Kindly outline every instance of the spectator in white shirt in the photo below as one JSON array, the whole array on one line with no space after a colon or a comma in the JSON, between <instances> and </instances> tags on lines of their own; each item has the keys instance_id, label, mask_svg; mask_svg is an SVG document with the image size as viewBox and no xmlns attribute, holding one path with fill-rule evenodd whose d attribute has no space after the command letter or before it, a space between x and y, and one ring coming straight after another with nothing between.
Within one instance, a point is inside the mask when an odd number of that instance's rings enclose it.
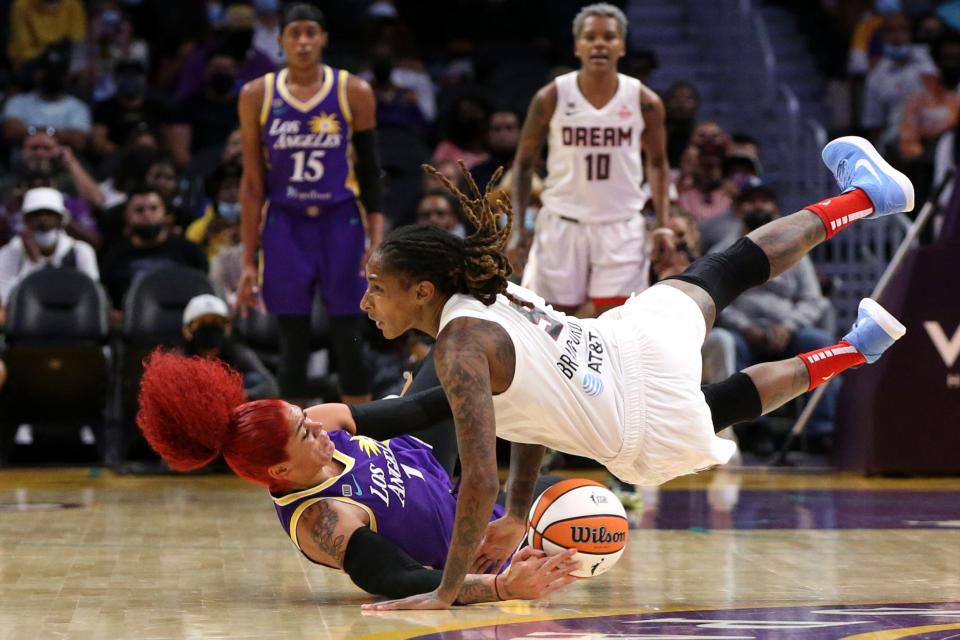
<instances>
[{"instance_id":1,"label":"spectator in white shirt","mask_svg":"<svg viewBox=\"0 0 960 640\"><path fill-rule=\"evenodd\" d=\"M908 18L901 13L885 15L883 29L884 38L883 57L867 76L864 101L863 124L878 147L896 153L899 136L899 125L904 104L909 96L920 91L923 87L922 74L936 74L937 70L925 46L918 46L911 43L911 26Z\"/></svg>"},{"instance_id":2,"label":"spectator in white shirt","mask_svg":"<svg viewBox=\"0 0 960 640\"><path fill-rule=\"evenodd\" d=\"M62 193L47 186L28 190L24 196L22 209L23 227L20 233L0 249L0 324L5 323L5 306L14 287L28 274L45 267L71 267L79 270L95 280L99 280L99 272L94 249L87 243L68 236L63 229L69 218Z\"/></svg>"},{"instance_id":3,"label":"spectator in white shirt","mask_svg":"<svg viewBox=\"0 0 960 640\"><path fill-rule=\"evenodd\" d=\"M4 138L12 145L18 145L28 134L29 128L42 129L52 128L59 143L69 146L76 151L82 151L87 144L92 128L91 111L88 105L65 92L65 83L70 64L68 52L61 47L51 47L44 55L37 73L37 91L12 96L7 102L1 118Z\"/></svg>"}]
</instances>

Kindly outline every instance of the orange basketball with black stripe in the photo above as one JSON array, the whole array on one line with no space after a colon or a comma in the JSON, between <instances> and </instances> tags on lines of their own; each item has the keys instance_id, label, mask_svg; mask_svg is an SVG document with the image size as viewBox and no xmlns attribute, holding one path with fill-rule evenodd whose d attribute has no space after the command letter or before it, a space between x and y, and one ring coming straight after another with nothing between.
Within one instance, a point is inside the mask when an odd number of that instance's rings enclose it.
<instances>
[{"instance_id":1,"label":"orange basketball with black stripe","mask_svg":"<svg viewBox=\"0 0 960 640\"><path fill-rule=\"evenodd\" d=\"M571 574L580 577L591 577L606 572L620 559L627 540L628 522L625 511L618 498L603 485L587 479L568 479L551 486L536 499L529 513L528 543L536 549L541 549L551 556L570 548L577 549L577 554L573 557L581 561L581 568Z\"/></svg>"}]
</instances>

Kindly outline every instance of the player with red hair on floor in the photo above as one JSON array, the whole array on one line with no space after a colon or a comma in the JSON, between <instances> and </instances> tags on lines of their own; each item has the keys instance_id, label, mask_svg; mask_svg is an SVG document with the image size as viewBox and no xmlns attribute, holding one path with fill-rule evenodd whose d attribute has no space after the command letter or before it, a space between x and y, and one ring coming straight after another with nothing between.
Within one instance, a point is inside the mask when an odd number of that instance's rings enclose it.
<instances>
[{"instance_id":1,"label":"player with red hair on floor","mask_svg":"<svg viewBox=\"0 0 960 640\"><path fill-rule=\"evenodd\" d=\"M449 477L432 455L430 446L409 435L380 441L356 433L348 420L326 428L319 418L330 415L328 404L304 409L280 400L259 400L246 403L240 374L217 361L157 350L147 359L141 384L137 422L150 445L172 469L186 471L203 467L222 455L237 475L269 489L281 524L304 555L315 563L345 571L358 586L374 594L398 597L428 592L438 587L442 573L424 566L441 567L450 544L456 505ZM500 574L470 574L456 599L460 604L508 599L539 599L576 580L567 574L580 565L571 559L573 551L550 557L526 547L514 555L511 570Z\"/></svg>"}]
</instances>

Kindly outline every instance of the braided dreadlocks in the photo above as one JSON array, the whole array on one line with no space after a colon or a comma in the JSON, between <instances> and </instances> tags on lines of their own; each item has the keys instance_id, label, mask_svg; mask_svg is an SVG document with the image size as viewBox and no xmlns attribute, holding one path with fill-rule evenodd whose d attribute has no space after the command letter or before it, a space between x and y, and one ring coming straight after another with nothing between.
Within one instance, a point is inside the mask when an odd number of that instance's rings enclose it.
<instances>
[{"instance_id":1,"label":"braided dreadlocks","mask_svg":"<svg viewBox=\"0 0 960 640\"><path fill-rule=\"evenodd\" d=\"M463 240L434 226L416 225L401 227L392 232L379 247L379 253L390 269L406 274L414 279L430 281L442 293L448 296L457 293L470 294L488 306L494 303L498 294L505 293L512 267L503 251L512 232L512 211L508 197L491 190L503 174L503 167L498 168L482 193L465 164L460 161L460 170L470 194L465 194L446 177L430 165L423 165L423 169L441 181L460 203L466 221L475 231Z\"/></svg>"}]
</instances>

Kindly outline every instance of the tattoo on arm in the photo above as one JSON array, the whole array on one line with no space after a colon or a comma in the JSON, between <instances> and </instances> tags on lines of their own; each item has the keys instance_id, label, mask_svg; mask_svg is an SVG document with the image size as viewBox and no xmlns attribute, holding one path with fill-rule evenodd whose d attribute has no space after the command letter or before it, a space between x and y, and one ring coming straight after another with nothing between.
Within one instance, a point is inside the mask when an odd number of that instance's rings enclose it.
<instances>
[{"instance_id":1,"label":"tattoo on arm","mask_svg":"<svg viewBox=\"0 0 960 640\"><path fill-rule=\"evenodd\" d=\"M343 535L335 533L339 522L339 515L326 500L321 500L310 509L309 533L312 541L320 551L336 561L337 566L342 566L346 549L347 538Z\"/></svg>"},{"instance_id":2,"label":"tattoo on arm","mask_svg":"<svg viewBox=\"0 0 960 640\"><path fill-rule=\"evenodd\" d=\"M462 605L485 602L491 602L499 600L494 587L494 582L495 576L485 575L469 574L466 578L459 592L456 602Z\"/></svg>"},{"instance_id":3,"label":"tattoo on arm","mask_svg":"<svg viewBox=\"0 0 960 640\"><path fill-rule=\"evenodd\" d=\"M458 592L489 521L499 486L495 452L495 421L490 378L490 365L488 357L492 337L503 330L493 323L472 318L457 318L445 327L438 340L435 353L437 373L451 406L456 428L458 444L463 468L453 534L439 591L441 596L451 600Z\"/></svg>"},{"instance_id":4,"label":"tattoo on arm","mask_svg":"<svg viewBox=\"0 0 960 640\"><path fill-rule=\"evenodd\" d=\"M507 491L507 513L514 516L525 518L532 502L537 478L545 450L544 446L531 444L513 443L511 449L509 476Z\"/></svg>"}]
</instances>

